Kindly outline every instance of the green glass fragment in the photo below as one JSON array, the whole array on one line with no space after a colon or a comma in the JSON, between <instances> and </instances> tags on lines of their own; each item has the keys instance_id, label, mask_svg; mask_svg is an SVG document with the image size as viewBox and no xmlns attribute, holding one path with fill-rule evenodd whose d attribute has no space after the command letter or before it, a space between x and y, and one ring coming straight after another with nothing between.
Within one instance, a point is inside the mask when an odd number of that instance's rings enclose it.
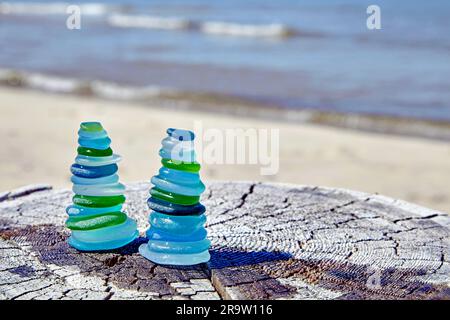
<instances>
[{"instance_id":1,"label":"green glass fragment","mask_svg":"<svg viewBox=\"0 0 450 320\"><path fill-rule=\"evenodd\" d=\"M113 206L124 203L125 201L125 196L121 195L115 196L91 196L75 195L73 198L73 202L74 204L86 207L96 207L100 208Z\"/></svg>"},{"instance_id":2,"label":"green glass fragment","mask_svg":"<svg viewBox=\"0 0 450 320\"><path fill-rule=\"evenodd\" d=\"M127 217L126 213L118 212L112 212L110 213L94 215L86 217L81 218L71 217L66 221L66 225L68 229L75 230L90 230L112 226L120 224L126 221Z\"/></svg>"},{"instance_id":3,"label":"green glass fragment","mask_svg":"<svg viewBox=\"0 0 450 320\"><path fill-rule=\"evenodd\" d=\"M104 150L94 149L95 148L78 147L77 151L79 155L89 156L98 157L111 156L113 153L112 149L110 148Z\"/></svg>"},{"instance_id":4,"label":"green glass fragment","mask_svg":"<svg viewBox=\"0 0 450 320\"><path fill-rule=\"evenodd\" d=\"M171 169L179 170L189 172L195 173L199 171L201 166L198 162L183 162L174 160L166 159L163 158L161 161L164 167Z\"/></svg>"},{"instance_id":5,"label":"green glass fragment","mask_svg":"<svg viewBox=\"0 0 450 320\"><path fill-rule=\"evenodd\" d=\"M91 132L98 132L103 130L101 123L97 122L82 122L80 125L80 129L84 131Z\"/></svg>"},{"instance_id":6,"label":"green glass fragment","mask_svg":"<svg viewBox=\"0 0 450 320\"><path fill-rule=\"evenodd\" d=\"M153 187L150 191L151 196L156 198L170 202L175 204L184 205L193 205L198 203L200 198L199 196L188 196L174 193L163 190L156 187Z\"/></svg>"}]
</instances>

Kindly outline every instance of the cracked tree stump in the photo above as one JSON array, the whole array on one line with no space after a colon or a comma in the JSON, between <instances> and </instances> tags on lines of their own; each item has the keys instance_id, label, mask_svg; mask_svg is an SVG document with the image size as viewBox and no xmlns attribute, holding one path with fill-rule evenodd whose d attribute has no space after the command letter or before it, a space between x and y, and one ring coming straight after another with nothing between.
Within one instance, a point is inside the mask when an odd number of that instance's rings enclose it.
<instances>
[{"instance_id":1,"label":"cracked tree stump","mask_svg":"<svg viewBox=\"0 0 450 320\"><path fill-rule=\"evenodd\" d=\"M217 182L210 184L202 199L208 210L207 231L212 242L211 261L207 264L181 268L156 265L146 260L137 253L138 246L147 239L142 237L126 247L106 253L81 253L67 245L68 230L64 228L65 208L71 201L72 193L68 190L53 191L45 185L33 186L0 194L0 299L299 299L303 298L328 299L450 299L450 218L445 214L381 196L327 188L259 183ZM137 221L142 236L148 226L146 200L150 185L146 183L128 185L126 212Z\"/></svg>"}]
</instances>

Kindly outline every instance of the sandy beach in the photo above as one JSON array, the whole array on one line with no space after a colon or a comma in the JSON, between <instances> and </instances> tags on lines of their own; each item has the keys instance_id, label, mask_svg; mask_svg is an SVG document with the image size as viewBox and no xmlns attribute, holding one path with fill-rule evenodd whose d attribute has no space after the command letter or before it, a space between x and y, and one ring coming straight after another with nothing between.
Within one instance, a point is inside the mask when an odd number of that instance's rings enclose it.
<instances>
[{"instance_id":1,"label":"sandy beach","mask_svg":"<svg viewBox=\"0 0 450 320\"><path fill-rule=\"evenodd\" d=\"M126 182L149 179L161 167L158 152L161 140L165 135L166 128L171 127L193 128L195 121L201 121L205 128L227 129L232 128L259 128L280 130L280 165L278 175L262 176L258 165L231 165L203 164L201 174L206 183L212 180L258 180L346 188L398 198L446 212L450 212L450 145L446 142L413 137L393 136L307 124L299 124L243 118L189 110L174 110L156 106L152 107L122 102L114 102L87 97L60 95L9 88L0 88L0 132L3 144L0 153L0 190L4 191L31 183L48 183L56 188L70 187L69 168L73 161L77 146L77 129L81 121L101 121L111 135L113 151L123 156L119 171L122 181Z\"/></svg>"}]
</instances>

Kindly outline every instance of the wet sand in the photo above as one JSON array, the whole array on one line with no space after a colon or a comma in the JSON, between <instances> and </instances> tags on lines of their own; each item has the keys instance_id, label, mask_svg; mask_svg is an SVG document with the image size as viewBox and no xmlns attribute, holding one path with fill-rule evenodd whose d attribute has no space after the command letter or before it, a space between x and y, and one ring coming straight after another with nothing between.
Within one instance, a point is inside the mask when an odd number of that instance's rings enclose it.
<instances>
[{"instance_id":1,"label":"wet sand","mask_svg":"<svg viewBox=\"0 0 450 320\"><path fill-rule=\"evenodd\" d=\"M279 171L276 175L264 176L260 174L260 165L233 165L203 164L201 174L206 183L211 180L258 180L346 188L385 195L409 201L446 212L450 212L450 146L448 142L414 137L380 134L301 123L302 124L239 117L200 111L166 109L161 106L146 106L136 103L114 102L95 98L52 94L9 88L0 88L0 132L3 144L0 153L0 192L31 183L48 183L57 188L70 186L70 167L76 154L77 140L76 134L80 122L92 120L101 121L110 134L113 150L123 156L119 171L122 182L150 179L160 167L158 151L167 127L180 127L192 129L195 121L201 121L205 129L251 128L280 129Z\"/></svg>"}]
</instances>

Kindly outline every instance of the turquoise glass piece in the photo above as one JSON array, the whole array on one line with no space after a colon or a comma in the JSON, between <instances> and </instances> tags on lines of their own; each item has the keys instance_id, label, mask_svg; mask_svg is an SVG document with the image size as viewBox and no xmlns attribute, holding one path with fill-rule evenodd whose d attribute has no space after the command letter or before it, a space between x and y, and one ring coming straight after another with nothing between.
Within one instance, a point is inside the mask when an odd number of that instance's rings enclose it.
<instances>
[{"instance_id":1,"label":"turquoise glass piece","mask_svg":"<svg viewBox=\"0 0 450 320\"><path fill-rule=\"evenodd\" d=\"M109 148L111 143L111 139L109 137L105 137L103 138L92 139L84 138L79 138L78 140L78 144L83 147L97 149L104 150Z\"/></svg>"},{"instance_id":2,"label":"turquoise glass piece","mask_svg":"<svg viewBox=\"0 0 450 320\"><path fill-rule=\"evenodd\" d=\"M179 242L189 241L199 241L205 239L207 235L207 232L205 228L200 228L189 234L180 234L172 232L168 232L158 228L152 226L147 230L146 235L149 240L159 240Z\"/></svg>"},{"instance_id":3,"label":"turquoise glass piece","mask_svg":"<svg viewBox=\"0 0 450 320\"><path fill-rule=\"evenodd\" d=\"M122 158L118 155L114 154L112 156L96 157L86 156L82 155L78 155L75 159L75 163L80 165L87 166L95 167L98 166L104 166L114 164L120 161L121 159Z\"/></svg>"},{"instance_id":4,"label":"turquoise glass piece","mask_svg":"<svg viewBox=\"0 0 450 320\"><path fill-rule=\"evenodd\" d=\"M165 177L164 178L164 179L175 183L178 182L182 184L196 184L200 182L200 177L198 173L194 173L178 170L162 167L159 171L159 176Z\"/></svg>"},{"instance_id":5,"label":"turquoise glass piece","mask_svg":"<svg viewBox=\"0 0 450 320\"><path fill-rule=\"evenodd\" d=\"M156 252L149 249L148 245L144 244L139 247L139 253L146 258L151 261L158 264L165 265L178 265L182 266L199 264L204 263L210 260L210 255L208 250L199 253L187 254L177 254L162 252Z\"/></svg>"},{"instance_id":6,"label":"turquoise glass piece","mask_svg":"<svg viewBox=\"0 0 450 320\"><path fill-rule=\"evenodd\" d=\"M204 192L205 188L204 184L200 181L194 184L187 184L175 183L164 179L164 177L160 175L152 177L151 183L160 189L171 192L184 195L193 196L199 196Z\"/></svg>"},{"instance_id":7,"label":"turquoise glass piece","mask_svg":"<svg viewBox=\"0 0 450 320\"><path fill-rule=\"evenodd\" d=\"M115 183L111 184L88 185L74 184L72 189L74 193L81 195L88 196L109 196L122 195L125 191L125 186L120 183Z\"/></svg>"},{"instance_id":8,"label":"turquoise glass piece","mask_svg":"<svg viewBox=\"0 0 450 320\"><path fill-rule=\"evenodd\" d=\"M78 134L79 138L88 139L98 139L107 138L108 136L107 132L104 130L93 132L83 131L85 130L80 129L78 132Z\"/></svg>"},{"instance_id":9,"label":"turquoise glass piece","mask_svg":"<svg viewBox=\"0 0 450 320\"><path fill-rule=\"evenodd\" d=\"M169 159L184 162L196 162L196 156L195 151L185 151L176 149L168 150L164 148L161 148L159 152L160 157L165 159Z\"/></svg>"},{"instance_id":10,"label":"turquoise glass piece","mask_svg":"<svg viewBox=\"0 0 450 320\"><path fill-rule=\"evenodd\" d=\"M163 253L174 254L186 254L199 253L209 249L210 245L210 240L206 239L204 239L197 241L185 241L181 242L177 241L168 241L154 240L148 243L148 249L151 251Z\"/></svg>"},{"instance_id":11,"label":"turquoise glass piece","mask_svg":"<svg viewBox=\"0 0 450 320\"><path fill-rule=\"evenodd\" d=\"M72 200L73 204L65 209L69 217L66 222L66 227L72 230L68 242L71 246L81 251L99 251L110 250L122 247L133 241L138 237L137 224L122 211L124 200L125 186L119 182L117 162L121 160L119 155L113 154L110 145L111 141L107 133L99 122L83 122L78 132L79 140L78 154L74 163L71 167L73 188L75 195Z\"/></svg>"},{"instance_id":12,"label":"turquoise glass piece","mask_svg":"<svg viewBox=\"0 0 450 320\"><path fill-rule=\"evenodd\" d=\"M149 217L149 221L150 225L168 232L171 232L181 234L189 234L195 232L197 229L202 228L206 221L206 217L204 214L195 216L178 216L163 214L153 211Z\"/></svg>"},{"instance_id":13,"label":"turquoise glass piece","mask_svg":"<svg viewBox=\"0 0 450 320\"><path fill-rule=\"evenodd\" d=\"M210 257L209 248L211 244L207 237L207 232L204 226L206 222L205 207L199 203L200 196L204 192L205 187L200 178L199 171L201 167L197 161L194 146L195 135L192 131L170 128L167 131L168 136L162 140L162 147L159 151L163 167L159 169L159 174L152 177L150 182L154 185L150 190L150 196L147 202L149 207L152 211L149 216L150 228L145 232L149 241L139 247L139 253L146 258L156 263L170 265L192 265L209 261Z\"/></svg>"},{"instance_id":14,"label":"turquoise glass piece","mask_svg":"<svg viewBox=\"0 0 450 320\"><path fill-rule=\"evenodd\" d=\"M129 218L124 223L117 225L93 230L81 231L73 230L68 242L71 246L81 251L101 251L110 250L122 247L134 241L139 236L136 223L133 219Z\"/></svg>"},{"instance_id":15,"label":"turquoise glass piece","mask_svg":"<svg viewBox=\"0 0 450 320\"><path fill-rule=\"evenodd\" d=\"M117 174L113 174L111 175L110 175L98 178L84 178L74 175L71 177L71 181L73 184L82 185L94 185L109 184L116 183L119 181L119 177Z\"/></svg>"}]
</instances>

